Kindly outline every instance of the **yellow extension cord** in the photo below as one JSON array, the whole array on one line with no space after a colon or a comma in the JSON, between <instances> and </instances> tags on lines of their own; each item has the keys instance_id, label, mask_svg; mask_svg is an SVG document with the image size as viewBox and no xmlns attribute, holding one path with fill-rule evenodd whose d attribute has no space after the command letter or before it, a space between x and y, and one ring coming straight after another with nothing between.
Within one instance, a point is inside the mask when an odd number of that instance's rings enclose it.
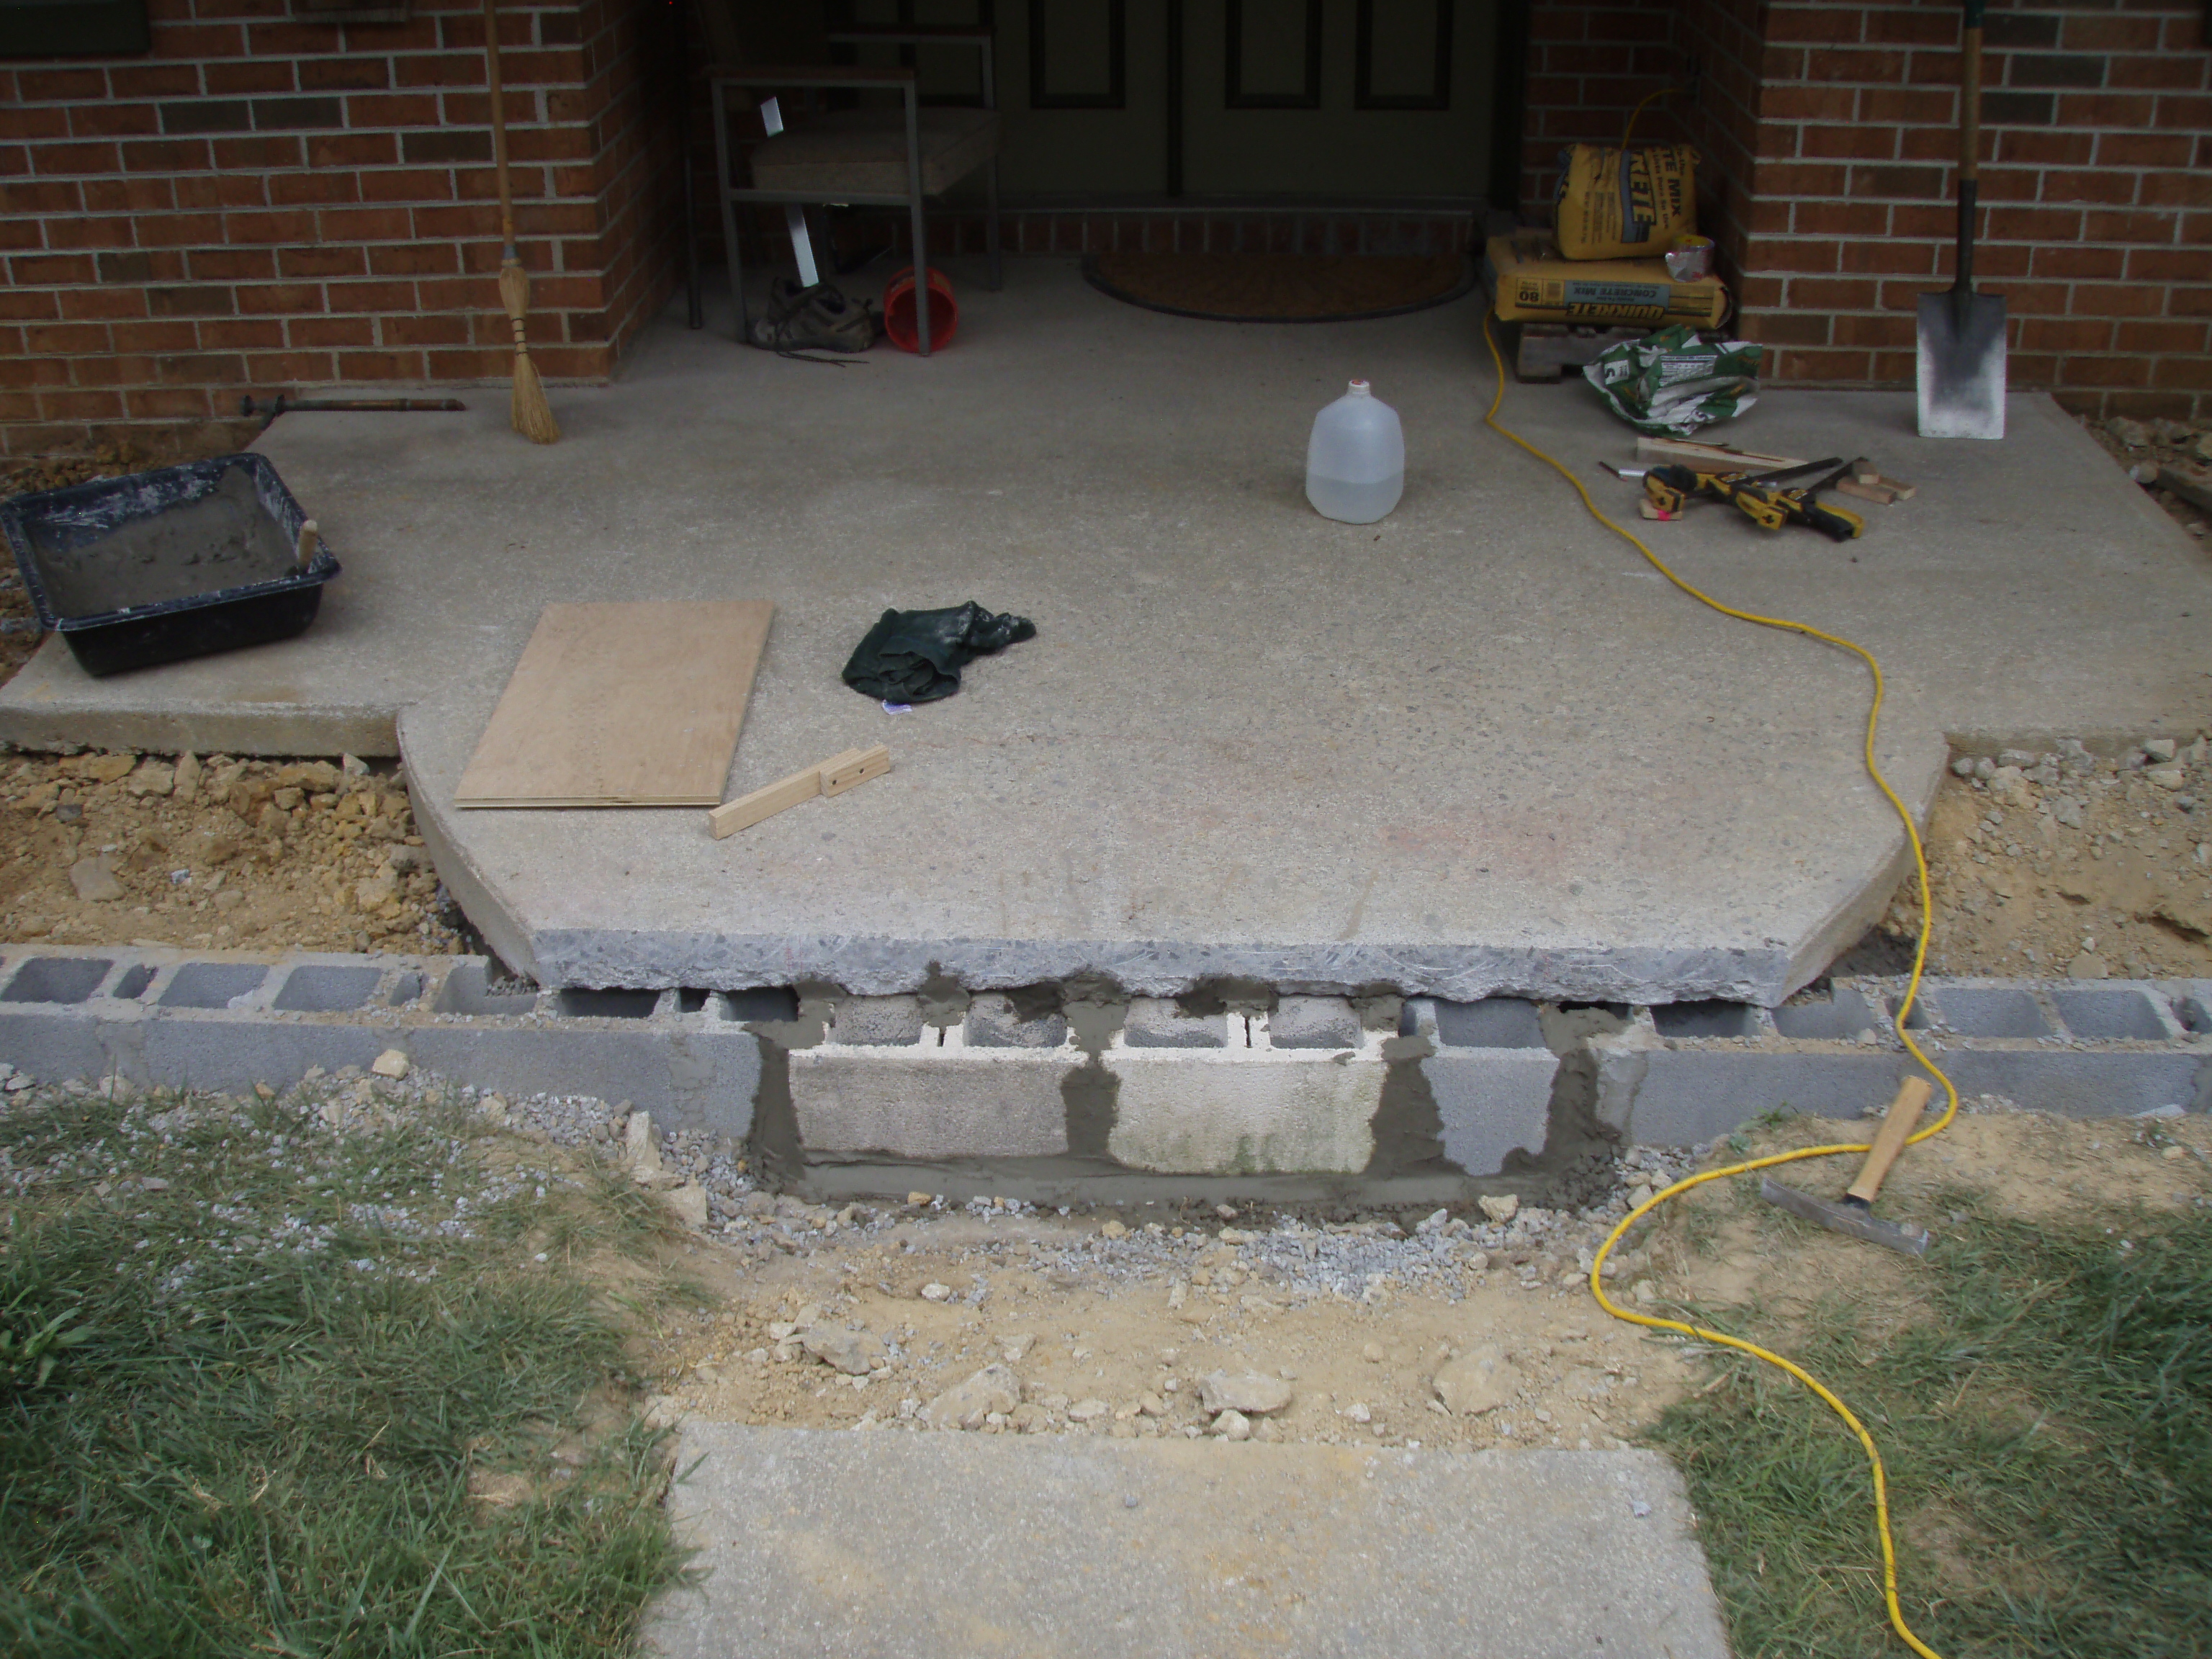
<instances>
[{"instance_id":1,"label":"yellow extension cord","mask_svg":"<svg viewBox=\"0 0 2212 1659\"><path fill-rule=\"evenodd\" d=\"M1636 535L1601 512L1583 484L1567 467L1498 422L1506 385L1505 368L1486 312L1484 332L1498 375L1498 390L1485 416L1485 424L1561 475L1576 491L1593 518L1633 546L1675 588L1725 617L1805 636L1850 653L1864 662L1873 679L1873 694L1865 725L1864 769L1898 815L1912 848L1921 908L1920 925L1907 992L1895 1015L1896 1028L1906 1048L1944 1089L1948 1104L1938 1119L1911 1137L1908 1146L1929 1139L1948 1127L1960 1107L1957 1088L1920 1048L1905 1022L1920 987L1929 942L1932 910L1924 850L1911 814L1875 763L1875 740L1885 691L1882 669L1872 653L1849 639L1800 623L1735 609L1711 597L1678 575ZM1884 1466L1875 1441L1863 1424L1827 1387L1793 1361L1746 1340L1678 1321L1628 1311L1608 1298L1601 1279L1607 1256L1632 1226L1662 1204L1707 1182L1796 1161L1832 1155L1866 1152L1869 1143L1820 1146L1768 1156L1692 1176L1666 1188L1632 1211L1611 1232L1594 1256L1589 1279L1590 1291L1612 1317L1650 1328L1669 1330L1748 1354L1788 1373L1819 1396L1856 1435L1870 1465L1884 1571L1884 1592L1889 1620L1899 1636L1922 1659L1942 1659L1908 1627L1899 1604Z\"/></svg>"}]
</instances>

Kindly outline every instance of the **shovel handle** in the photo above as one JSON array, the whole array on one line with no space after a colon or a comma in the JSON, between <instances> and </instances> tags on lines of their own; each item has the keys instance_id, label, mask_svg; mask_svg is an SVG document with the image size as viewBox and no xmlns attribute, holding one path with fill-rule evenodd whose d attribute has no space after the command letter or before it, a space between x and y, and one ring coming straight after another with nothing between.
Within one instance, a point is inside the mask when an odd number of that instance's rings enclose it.
<instances>
[{"instance_id":1,"label":"shovel handle","mask_svg":"<svg viewBox=\"0 0 2212 1659\"><path fill-rule=\"evenodd\" d=\"M1960 295L1971 295L1972 285L1973 247L1978 204L1984 0L1963 0L1960 119L1960 155L1958 191L1958 243L1954 292Z\"/></svg>"},{"instance_id":2,"label":"shovel handle","mask_svg":"<svg viewBox=\"0 0 2212 1659\"><path fill-rule=\"evenodd\" d=\"M1870 1206L1891 1167L1911 1133L1931 1094L1931 1085L1924 1077L1909 1077L1900 1085L1856 1180L1845 1190L1848 1197Z\"/></svg>"},{"instance_id":3,"label":"shovel handle","mask_svg":"<svg viewBox=\"0 0 2212 1659\"><path fill-rule=\"evenodd\" d=\"M1962 181L1978 181L1978 144L1984 23L1984 0L1964 0L1961 52L1960 160Z\"/></svg>"}]
</instances>

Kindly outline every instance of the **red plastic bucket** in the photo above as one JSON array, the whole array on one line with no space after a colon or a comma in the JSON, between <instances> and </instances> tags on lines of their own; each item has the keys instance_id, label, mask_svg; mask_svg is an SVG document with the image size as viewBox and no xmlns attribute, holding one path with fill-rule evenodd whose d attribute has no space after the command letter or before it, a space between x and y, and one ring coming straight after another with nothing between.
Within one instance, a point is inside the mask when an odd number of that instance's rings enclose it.
<instances>
[{"instance_id":1,"label":"red plastic bucket","mask_svg":"<svg viewBox=\"0 0 2212 1659\"><path fill-rule=\"evenodd\" d=\"M919 352L920 345L917 330L914 268L910 266L896 274L885 290L882 305L885 335L895 346L909 352ZM958 320L958 306L950 283L939 270L928 269L930 340L932 352L948 347L956 335Z\"/></svg>"}]
</instances>

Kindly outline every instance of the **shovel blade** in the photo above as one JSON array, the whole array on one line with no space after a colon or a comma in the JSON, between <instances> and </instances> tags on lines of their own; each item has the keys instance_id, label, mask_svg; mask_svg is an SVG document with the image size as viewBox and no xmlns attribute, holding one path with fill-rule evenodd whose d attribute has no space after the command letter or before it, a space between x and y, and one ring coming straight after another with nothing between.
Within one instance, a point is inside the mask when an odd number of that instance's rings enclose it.
<instances>
[{"instance_id":1,"label":"shovel blade","mask_svg":"<svg viewBox=\"0 0 2212 1659\"><path fill-rule=\"evenodd\" d=\"M2002 296L1942 292L1919 295L1917 372L1919 435L2001 439L2004 434L2006 375L2005 302Z\"/></svg>"}]
</instances>

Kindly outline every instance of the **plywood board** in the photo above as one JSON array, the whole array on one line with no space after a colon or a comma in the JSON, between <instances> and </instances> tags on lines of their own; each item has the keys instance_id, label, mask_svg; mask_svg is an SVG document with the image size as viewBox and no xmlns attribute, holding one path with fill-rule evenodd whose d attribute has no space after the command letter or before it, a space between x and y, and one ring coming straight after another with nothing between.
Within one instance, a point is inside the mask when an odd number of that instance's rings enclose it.
<instances>
[{"instance_id":1,"label":"plywood board","mask_svg":"<svg viewBox=\"0 0 2212 1659\"><path fill-rule=\"evenodd\" d=\"M712 806L720 803L774 610L768 601L556 604L546 605L459 783L455 804L459 807Z\"/></svg>"}]
</instances>

